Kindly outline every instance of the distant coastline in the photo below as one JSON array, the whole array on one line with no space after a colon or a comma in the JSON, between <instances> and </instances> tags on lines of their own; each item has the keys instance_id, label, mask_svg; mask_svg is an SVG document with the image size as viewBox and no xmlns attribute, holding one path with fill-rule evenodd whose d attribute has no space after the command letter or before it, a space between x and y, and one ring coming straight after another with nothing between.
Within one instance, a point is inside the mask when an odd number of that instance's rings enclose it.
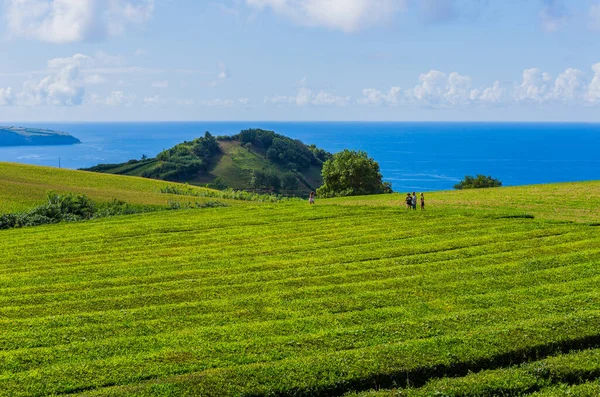
<instances>
[{"instance_id":1,"label":"distant coastline","mask_svg":"<svg viewBox=\"0 0 600 397\"><path fill-rule=\"evenodd\" d=\"M81 141L68 133L46 129L9 126L0 126L0 147L25 146L44 146L67 145L72 145L81 143Z\"/></svg>"}]
</instances>

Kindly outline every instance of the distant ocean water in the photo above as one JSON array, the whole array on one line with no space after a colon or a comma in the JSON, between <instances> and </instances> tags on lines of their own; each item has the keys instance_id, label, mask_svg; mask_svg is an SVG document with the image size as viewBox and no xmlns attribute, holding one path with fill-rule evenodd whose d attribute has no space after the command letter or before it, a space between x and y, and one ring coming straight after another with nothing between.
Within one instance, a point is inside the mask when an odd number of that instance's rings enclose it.
<instances>
[{"instance_id":1,"label":"distant ocean water","mask_svg":"<svg viewBox=\"0 0 600 397\"><path fill-rule=\"evenodd\" d=\"M53 129L68 132L81 140L83 144L72 146L24 147L0 148L0 161L6 161L58 167L59 159L63 168L81 168L103 163L119 163L145 155L152 157L162 150L186 140L191 140L208 131L215 135L232 135L246 128L260 128L272 130L334 152L345 148L365 150L379 162L384 179L391 182L395 191L426 191L450 189L467 174L487 174L499 179L506 185L516 185L600 179L600 124L540 123L432 123L300 122L164 122L160 123L14 123L13 125Z\"/></svg>"}]
</instances>

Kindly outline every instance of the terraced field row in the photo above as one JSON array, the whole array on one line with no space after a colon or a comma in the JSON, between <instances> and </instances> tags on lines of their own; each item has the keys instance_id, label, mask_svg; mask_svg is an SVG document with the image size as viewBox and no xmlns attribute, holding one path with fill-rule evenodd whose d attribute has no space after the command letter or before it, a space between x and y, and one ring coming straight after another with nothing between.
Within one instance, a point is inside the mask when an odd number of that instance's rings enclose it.
<instances>
[{"instance_id":1,"label":"terraced field row","mask_svg":"<svg viewBox=\"0 0 600 397\"><path fill-rule=\"evenodd\" d=\"M335 394L411 383L421 385L438 376L451 376L541 359L559 352L595 347L600 342L600 227L514 218L451 209L428 212L408 212L402 208L330 205L313 207L289 204L156 213L2 232L0 247L0 396L81 393L95 395L304 395ZM538 390L559 387L559 380L539 385Z\"/></svg>"},{"instance_id":2,"label":"terraced field row","mask_svg":"<svg viewBox=\"0 0 600 397\"><path fill-rule=\"evenodd\" d=\"M406 388L389 390L372 391L357 393L349 393L344 397L391 397L400 396L404 397L455 396L521 396L525 395L534 397L551 396L565 396L594 397L600 395L600 349L590 349L556 356L503 369L485 370L478 373L468 373L463 376L454 378L434 379L420 388L410 384Z\"/></svg>"}]
</instances>

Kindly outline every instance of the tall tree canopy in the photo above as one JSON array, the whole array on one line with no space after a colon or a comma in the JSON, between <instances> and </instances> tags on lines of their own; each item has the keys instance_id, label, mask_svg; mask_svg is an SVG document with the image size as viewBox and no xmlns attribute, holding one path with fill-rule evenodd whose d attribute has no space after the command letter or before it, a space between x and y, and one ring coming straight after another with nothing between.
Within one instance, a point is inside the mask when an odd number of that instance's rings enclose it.
<instances>
[{"instance_id":1,"label":"tall tree canopy","mask_svg":"<svg viewBox=\"0 0 600 397\"><path fill-rule=\"evenodd\" d=\"M367 152L361 151L353 151L347 149L335 154L323 164L322 174L324 183L317 191L318 195L324 197L348 196L378 194L383 193L392 193L391 184L387 182L383 182L378 163L368 156Z\"/></svg>"}]
</instances>

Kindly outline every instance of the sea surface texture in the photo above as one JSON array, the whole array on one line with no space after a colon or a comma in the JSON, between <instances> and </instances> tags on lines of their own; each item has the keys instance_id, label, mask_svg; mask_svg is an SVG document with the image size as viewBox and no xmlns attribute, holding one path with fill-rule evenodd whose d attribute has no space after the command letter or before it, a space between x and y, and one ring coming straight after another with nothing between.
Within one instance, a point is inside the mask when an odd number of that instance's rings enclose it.
<instances>
[{"instance_id":1,"label":"sea surface texture","mask_svg":"<svg viewBox=\"0 0 600 397\"><path fill-rule=\"evenodd\" d=\"M68 146L0 148L0 161L16 162L57 167L59 163L64 168L82 168L104 163L117 163L146 156L152 157L162 150L184 141L193 139L208 131L215 135L232 135L246 128L260 128L272 130L334 152L347 148L366 151L379 162L384 179L391 182L395 191L426 191L450 189L467 174L485 174L500 179L505 186L543 183L594 180L600 179L600 124L526 123L374 123L352 122L164 122L160 123L25 123L29 127L66 131L82 141L82 145Z\"/></svg>"}]
</instances>

